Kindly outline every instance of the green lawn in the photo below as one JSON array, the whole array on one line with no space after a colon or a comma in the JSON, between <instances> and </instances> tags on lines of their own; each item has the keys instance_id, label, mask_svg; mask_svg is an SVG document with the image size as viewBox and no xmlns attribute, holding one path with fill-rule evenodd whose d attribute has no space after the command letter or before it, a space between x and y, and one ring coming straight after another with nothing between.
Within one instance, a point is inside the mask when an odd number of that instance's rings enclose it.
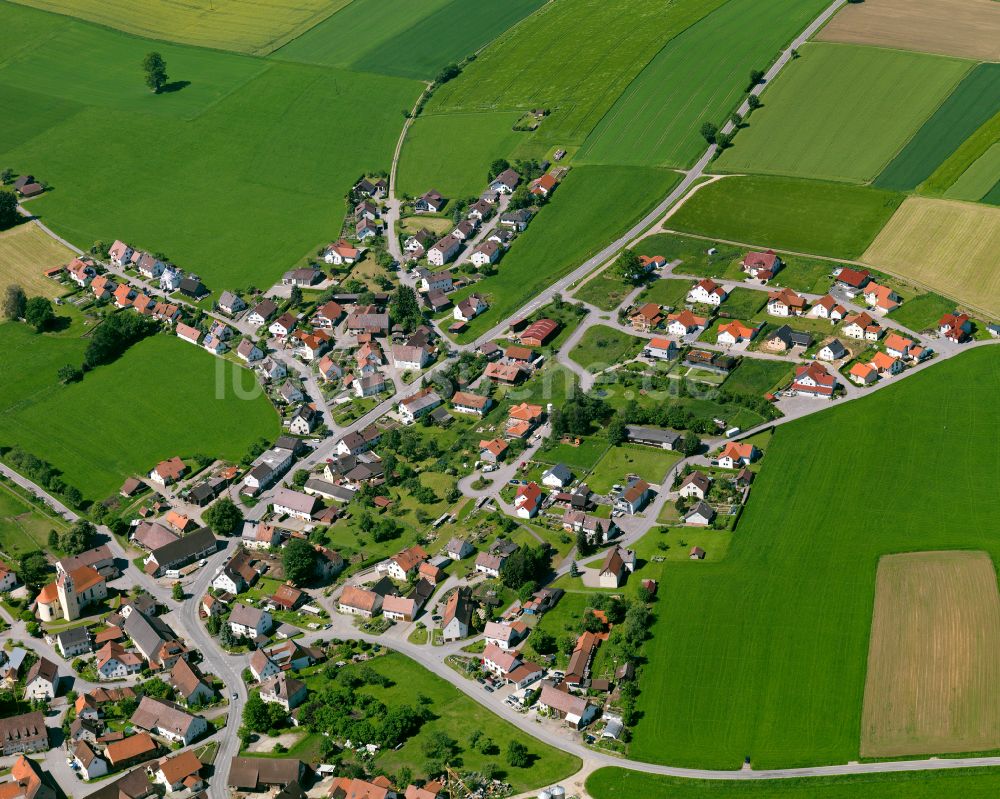
<instances>
[{"instance_id":1,"label":"green lawn","mask_svg":"<svg viewBox=\"0 0 1000 799\"><path fill-rule=\"evenodd\" d=\"M993 347L970 351L875 394L777 428L726 559L695 570L669 566L664 570L652 640L647 645L640 706L643 712L630 751L635 758L679 765L736 769L748 753L757 768L839 763L858 758L860 719L877 559L884 553L929 549L976 548L1000 555L995 530L1000 507L1000 452L994 444L1000 409L993 399L1000 388L1000 353ZM943 482L937 467L942 452L949 452L949 466L963 479ZM874 485L907 485L906 492L876 492L879 501L872 502ZM954 524L953 509L963 508L962 521ZM834 497L836 513L827 512Z\"/></svg>"},{"instance_id":2,"label":"green lawn","mask_svg":"<svg viewBox=\"0 0 1000 799\"><path fill-rule=\"evenodd\" d=\"M726 390L735 392L762 395L785 383L792 373L792 364L749 357L745 357L737 368L727 379L725 383Z\"/></svg>"},{"instance_id":3,"label":"green lawn","mask_svg":"<svg viewBox=\"0 0 1000 799\"><path fill-rule=\"evenodd\" d=\"M762 95L763 107L752 115L748 128L738 133L733 146L717 161L721 169L862 182L876 176L941 103L972 65L968 61L925 54L862 46L812 43L800 48L801 57L791 63Z\"/></svg>"},{"instance_id":4,"label":"green lawn","mask_svg":"<svg viewBox=\"0 0 1000 799\"><path fill-rule=\"evenodd\" d=\"M767 293L759 290L735 287L728 295L720 307L720 311L740 320L749 318L759 312L767 302Z\"/></svg>"},{"instance_id":5,"label":"green lawn","mask_svg":"<svg viewBox=\"0 0 1000 799\"><path fill-rule=\"evenodd\" d=\"M450 62L458 62L485 45L543 4L545 0L483 0L473 3L462 0L422 0L418 4L407 0L353 0L340 11L281 49L274 57L296 61L349 68L359 72L369 72L428 80L433 79L440 69Z\"/></svg>"},{"instance_id":6,"label":"green lawn","mask_svg":"<svg viewBox=\"0 0 1000 799\"><path fill-rule=\"evenodd\" d=\"M725 0L678 0L666 7L658 0L633 0L625 15L617 5L596 0L559 0L548 4L482 51L461 75L438 89L426 110L437 113L548 108L551 112L537 131L526 136L523 154L541 156L554 146L564 147L582 143L589 132L665 43L722 4Z\"/></svg>"},{"instance_id":7,"label":"green lawn","mask_svg":"<svg viewBox=\"0 0 1000 799\"><path fill-rule=\"evenodd\" d=\"M638 299L639 302L654 302L663 306L673 308L681 306L685 303L686 296L692 285L691 281L684 279L674 279L668 278L658 280L650 284L640 295Z\"/></svg>"},{"instance_id":8,"label":"green lawn","mask_svg":"<svg viewBox=\"0 0 1000 799\"><path fill-rule=\"evenodd\" d=\"M415 120L407 134L399 162L398 183L400 192L418 197L432 187L450 199L477 196L486 189L488 170L492 160L510 155L515 147L521 134L511 129L520 116L520 112L484 113L441 115L423 115Z\"/></svg>"},{"instance_id":9,"label":"green lawn","mask_svg":"<svg viewBox=\"0 0 1000 799\"><path fill-rule=\"evenodd\" d=\"M17 377L0 385L0 445L17 445L60 468L67 483L80 489L87 498L102 499L115 492L126 475L145 472L165 457L201 454L238 460L245 454L250 443L262 436L273 437L279 433L278 418L250 372L168 335L159 335L139 343L117 361L90 372L80 383L63 386L58 383L55 370L67 363L80 364L85 342L71 334L34 336L23 326L8 322L0 326L0 346L8 355L9 372Z\"/></svg>"},{"instance_id":10,"label":"green lawn","mask_svg":"<svg viewBox=\"0 0 1000 799\"><path fill-rule=\"evenodd\" d=\"M622 445L608 450L585 481L597 493L608 493L614 484L624 485L626 474L636 474L655 486L661 484L670 467L681 457L680 453L636 445Z\"/></svg>"},{"instance_id":11,"label":"green lawn","mask_svg":"<svg viewBox=\"0 0 1000 799\"><path fill-rule=\"evenodd\" d=\"M513 725L501 719L413 661L399 654L390 654L370 661L366 665L393 681L389 687L367 686L358 689L371 695L388 706L403 704L416 706L418 694L430 698L429 707L436 717L422 726L418 734L409 738L400 749L380 752L375 761L379 768L395 774L403 765L412 768L415 776L433 777L422 772L421 765L428 760L422 752L422 746L432 733L440 731L457 741L461 751L461 770L476 771L487 762L494 762L503 773L499 775L519 792L552 784L580 769L580 760L523 734ZM534 758L528 768L512 768L503 763L503 756L485 755L471 748L468 743L473 730L484 731L504 753L510 741L517 740L525 744ZM306 679L307 685L313 688L323 685L324 677L317 675Z\"/></svg>"},{"instance_id":12,"label":"green lawn","mask_svg":"<svg viewBox=\"0 0 1000 799\"><path fill-rule=\"evenodd\" d=\"M48 550L48 535L50 530L64 531L66 525L62 519L52 516L33 506L7 485L0 484L0 551L11 557L15 557L21 553L37 549Z\"/></svg>"},{"instance_id":13,"label":"green lawn","mask_svg":"<svg viewBox=\"0 0 1000 799\"><path fill-rule=\"evenodd\" d=\"M824 0L777 0L763 4L754 0L730 0L670 41L629 85L591 133L575 157L582 163L688 166L707 148L698 128L707 120L721 124L743 99L750 69L766 68L782 48L824 8Z\"/></svg>"},{"instance_id":14,"label":"green lawn","mask_svg":"<svg viewBox=\"0 0 1000 799\"><path fill-rule=\"evenodd\" d=\"M1000 110L1000 63L979 65L968 74L892 161L874 181L876 186L896 190L911 190L928 178L961 144Z\"/></svg>"},{"instance_id":15,"label":"green lawn","mask_svg":"<svg viewBox=\"0 0 1000 799\"><path fill-rule=\"evenodd\" d=\"M902 201L903 195L878 189L781 177L751 176L727 178L705 187L692 196L668 222L669 227L676 230L749 243L761 247L776 247L801 252L843 258L857 258L863 253Z\"/></svg>"},{"instance_id":16,"label":"green lawn","mask_svg":"<svg viewBox=\"0 0 1000 799\"><path fill-rule=\"evenodd\" d=\"M498 265L498 273L457 292L451 299L456 303L474 291L486 297L491 308L470 323L467 331L458 337L460 344L472 340L521 306L546 287L599 251L627 230L667 194L680 178L677 172L650 168L593 166L573 168L554 195L515 241Z\"/></svg>"},{"instance_id":17,"label":"green lawn","mask_svg":"<svg viewBox=\"0 0 1000 799\"><path fill-rule=\"evenodd\" d=\"M696 780L644 774L617 768L602 768L589 775L586 784L588 793L595 799L630 799L637 796L669 797L673 799L940 799L960 797L964 799L992 799L1000 790L1000 777L994 769L946 769L931 771L884 773L845 776L764 780Z\"/></svg>"},{"instance_id":18,"label":"green lawn","mask_svg":"<svg viewBox=\"0 0 1000 799\"><path fill-rule=\"evenodd\" d=\"M569 354L570 358L591 372L596 372L636 356L645 344L645 340L625 333L617 329L601 325L595 325L586 331L578 344Z\"/></svg>"},{"instance_id":19,"label":"green lawn","mask_svg":"<svg viewBox=\"0 0 1000 799\"><path fill-rule=\"evenodd\" d=\"M545 446L536 453L536 459L541 462L551 464L562 463L578 472L590 471L607 450L609 446L607 439L601 436L583 437L578 445L557 443Z\"/></svg>"},{"instance_id":20,"label":"green lawn","mask_svg":"<svg viewBox=\"0 0 1000 799\"><path fill-rule=\"evenodd\" d=\"M86 248L96 240L125 239L140 247L163 252L182 268L199 274L212 291L270 284L286 269L329 239L339 227L344 210L343 196L362 172L388 168L403 119L400 111L410 108L422 87L417 81L287 63L149 41L10 4L0 5L0 45L9 56L0 66L0 106L18 110L0 135L0 163L35 173L54 188L32 202L32 210L62 236ZM152 96L142 82L137 65L151 48L163 52L172 80L189 82L177 91ZM357 115L344 110L364 108L362 136Z\"/></svg>"},{"instance_id":21,"label":"green lawn","mask_svg":"<svg viewBox=\"0 0 1000 799\"><path fill-rule=\"evenodd\" d=\"M937 321L945 314L954 312L956 306L955 302L934 293L929 292L910 299L888 314L888 318L916 332L936 326Z\"/></svg>"}]
</instances>

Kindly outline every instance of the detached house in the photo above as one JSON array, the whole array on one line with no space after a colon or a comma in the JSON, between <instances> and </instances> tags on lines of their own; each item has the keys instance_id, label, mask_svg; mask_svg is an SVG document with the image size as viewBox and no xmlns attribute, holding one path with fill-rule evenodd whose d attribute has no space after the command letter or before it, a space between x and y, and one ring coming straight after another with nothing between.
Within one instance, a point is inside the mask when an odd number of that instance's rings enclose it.
<instances>
[{"instance_id":1,"label":"detached house","mask_svg":"<svg viewBox=\"0 0 1000 799\"><path fill-rule=\"evenodd\" d=\"M381 611L382 603L382 597L376 592L349 585L344 588L338 602L338 611L350 615L357 615L367 618L372 618Z\"/></svg>"},{"instance_id":2,"label":"detached house","mask_svg":"<svg viewBox=\"0 0 1000 799\"><path fill-rule=\"evenodd\" d=\"M669 314L667 318L668 322L667 329L670 334L678 337L682 337L696 332L705 326L707 319L695 315L686 309L678 313Z\"/></svg>"},{"instance_id":3,"label":"detached house","mask_svg":"<svg viewBox=\"0 0 1000 799\"><path fill-rule=\"evenodd\" d=\"M109 249L109 259L112 264L119 268L130 264L134 249L124 242L117 239Z\"/></svg>"},{"instance_id":4,"label":"detached house","mask_svg":"<svg viewBox=\"0 0 1000 799\"><path fill-rule=\"evenodd\" d=\"M830 295L825 295L814 303L809 312L809 316L820 318L827 319L833 322L837 322L843 319L847 312L845 307L841 305Z\"/></svg>"},{"instance_id":5,"label":"detached house","mask_svg":"<svg viewBox=\"0 0 1000 799\"><path fill-rule=\"evenodd\" d=\"M741 466L748 465L758 458L759 452L754 445L740 442L735 442L731 441L726 444L721 453L718 460L718 464L721 468L730 469L735 469Z\"/></svg>"},{"instance_id":6,"label":"detached house","mask_svg":"<svg viewBox=\"0 0 1000 799\"><path fill-rule=\"evenodd\" d=\"M655 303L645 303L629 316L629 320L633 329L642 332L650 332L661 324L663 320L663 316L659 305Z\"/></svg>"},{"instance_id":7,"label":"detached house","mask_svg":"<svg viewBox=\"0 0 1000 799\"><path fill-rule=\"evenodd\" d=\"M969 338L973 330L973 325L970 318L967 314L955 312L946 314L939 319L937 325L938 330L941 336L954 343L961 343Z\"/></svg>"},{"instance_id":8,"label":"detached house","mask_svg":"<svg viewBox=\"0 0 1000 799\"><path fill-rule=\"evenodd\" d=\"M251 363L263 359L264 353L250 338L241 340L236 349L237 356L242 360Z\"/></svg>"},{"instance_id":9,"label":"detached house","mask_svg":"<svg viewBox=\"0 0 1000 799\"><path fill-rule=\"evenodd\" d=\"M247 318L248 323L255 326L259 326L266 323L277 311L277 306L272 300L266 299L256 305L250 313Z\"/></svg>"},{"instance_id":10,"label":"detached house","mask_svg":"<svg viewBox=\"0 0 1000 799\"><path fill-rule=\"evenodd\" d=\"M687 295L687 301L693 303L699 303L718 307L728 295L727 290L710 278L705 278L696 283L689 291Z\"/></svg>"},{"instance_id":11,"label":"detached house","mask_svg":"<svg viewBox=\"0 0 1000 799\"><path fill-rule=\"evenodd\" d=\"M803 395L827 398L832 398L837 385L837 379L822 365L816 361L797 367L795 371L795 375L791 388L798 393Z\"/></svg>"},{"instance_id":12,"label":"detached house","mask_svg":"<svg viewBox=\"0 0 1000 799\"><path fill-rule=\"evenodd\" d=\"M866 303L877 311L888 312L899 306L903 298L891 288L872 281L863 288L863 293Z\"/></svg>"},{"instance_id":13,"label":"detached house","mask_svg":"<svg viewBox=\"0 0 1000 799\"><path fill-rule=\"evenodd\" d=\"M420 213L437 213L442 209L447 201L440 193L432 189L427 192L416 200L414 204L414 211Z\"/></svg>"},{"instance_id":14,"label":"detached house","mask_svg":"<svg viewBox=\"0 0 1000 799\"><path fill-rule=\"evenodd\" d=\"M650 484L641 478L635 477L628 481L621 493L615 498L615 509L627 514L638 514L646 505L653 494Z\"/></svg>"},{"instance_id":15,"label":"detached house","mask_svg":"<svg viewBox=\"0 0 1000 799\"><path fill-rule=\"evenodd\" d=\"M494 263L499 259L500 253L500 248L497 242L488 240L480 243L473 251L470 257L470 261L478 268Z\"/></svg>"},{"instance_id":16,"label":"detached house","mask_svg":"<svg viewBox=\"0 0 1000 799\"><path fill-rule=\"evenodd\" d=\"M443 641L457 640L468 636L472 613L472 606L468 598L467 588L460 587L451 594L446 603L441 623Z\"/></svg>"},{"instance_id":17,"label":"detached house","mask_svg":"<svg viewBox=\"0 0 1000 799\"><path fill-rule=\"evenodd\" d=\"M508 168L499 174L489 185L490 189L501 194L512 194L517 187L521 180L520 176L515 170Z\"/></svg>"},{"instance_id":18,"label":"detached house","mask_svg":"<svg viewBox=\"0 0 1000 799\"><path fill-rule=\"evenodd\" d=\"M623 584L629 574L634 571L636 560L635 552L616 545L607 551L599 571L598 577L600 588L618 588Z\"/></svg>"},{"instance_id":19,"label":"detached house","mask_svg":"<svg viewBox=\"0 0 1000 799\"><path fill-rule=\"evenodd\" d=\"M478 416L482 417L492 405L492 401L489 397L467 392L456 392L451 399L452 407L455 412Z\"/></svg>"},{"instance_id":20,"label":"detached house","mask_svg":"<svg viewBox=\"0 0 1000 799\"><path fill-rule=\"evenodd\" d=\"M67 267L67 272L70 278L81 288L85 288L90 285L97 272L89 262L76 257Z\"/></svg>"},{"instance_id":21,"label":"detached house","mask_svg":"<svg viewBox=\"0 0 1000 799\"><path fill-rule=\"evenodd\" d=\"M288 336L296 326L297 320L295 316L289 312L285 312L274 321L268 328L272 336L280 338Z\"/></svg>"},{"instance_id":22,"label":"detached house","mask_svg":"<svg viewBox=\"0 0 1000 799\"><path fill-rule=\"evenodd\" d=\"M515 494L514 507L517 516L524 519L532 518L537 515L541 507L543 499L543 493L541 488L535 482L529 482L528 484L519 486Z\"/></svg>"},{"instance_id":23,"label":"detached house","mask_svg":"<svg viewBox=\"0 0 1000 799\"><path fill-rule=\"evenodd\" d=\"M752 328L739 321L733 321L722 325L718 328L717 343L726 346L731 346L749 341L756 335L758 328Z\"/></svg>"},{"instance_id":24,"label":"detached house","mask_svg":"<svg viewBox=\"0 0 1000 799\"><path fill-rule=\"evenodd\" d=\"M231 631L238 637L253 639L263 638L269 632L273 625L273 620L269 611L263 609L245 605L237 602L234 606L228 621Z\"/></svg>"},{"instance_id":25,"label":"detached house","mask_svg":"<svg viewBox=\"0 0 1000 799\"><path fill-rule=\"evenodd\" d=\"M851 368L849 372L849 378L856 384L862 386L868 386L877 382L878 378L878 371L871 363L856 362Z\"/></svg>"},{"instance_id":26,"label":"detached house","mask_svg":"<svg viewBox=\"0 0 1000 799\"><path fill-rule=\"evenodd\" d=\"M461 248L462 244L461 240L450 233L436 242L427 252L427 259L430 264L438 266L442 266L452 260Z\"/></svg>"},{"instance_id":27,"label":"detached house","mask_svg":"<svg viewBox=\"0 0 1000 799\"><path fill-rule=\"evenodd\" d=\"M224 291L220 296L217 304L220 311L228 315L233 316L246 308L246 303L237 295L229 291Z\"/></svg>"},{"instance_id":28,"label":"detached house","mask_svg":"<svg viewBox=\"0 0 1000 799\"><path fill-rule=\"evenodd\" d=\"M791 316L800 315L806 310L806 300L790 289L786 288L768 294L767 310L770 315L785 317Z\"/></svg>"},{"instance_id":29,"label":"detached house","mask_svg":"<svg viewBox=\"0 0 1000 799\"><path fill-rule=\"evenodd\" d=\"M883 331L880 325L866 312L863 312L846 317L844 321L843 333L848 337L861 340L876 341L883 335Z\"/></svg>"},{"instance_id":30,"label":"detached house","mask_svg":"<svg viewBox=\"0 0 1000 799\"><path fill-rule=\"evenodd\" d=\"M477 294L473 294L457 303L453 311L453 318L459 321L468 322L487 310L488 306L484 299Z\"/></svg>"},{"instance_id":31,"label":"detached house","mask_svg":"<svg viewBox=\"0 0 1000 799\"><path fill-rule=\"evenodd\" d=\"M741 263L743 271L751 277L763 281L769 280L783 267L783 263L773 250L768 250L764 252L748 252L744 257Z\"/></svg>"},{"instance_id":32,"label":"detached house","mask_svg":"<svg viewBox=\"0 0 1000 799\"><path fill-rule=\"evenodd\" d=\"M420 417L430 412L443 403L440 397L433 389L424 389L398 403L398 412L404 424L412 424Z\"/></svg>"}]
</instances>

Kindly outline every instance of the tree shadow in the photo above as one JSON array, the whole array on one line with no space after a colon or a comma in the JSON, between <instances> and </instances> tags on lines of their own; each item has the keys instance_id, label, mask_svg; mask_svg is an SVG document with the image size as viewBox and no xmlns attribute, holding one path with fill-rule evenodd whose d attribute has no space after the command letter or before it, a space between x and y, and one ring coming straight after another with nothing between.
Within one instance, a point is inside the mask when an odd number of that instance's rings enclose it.
<instances>
[{"instance_id":1,"label":"tree shadow","mask_svg":"<svg viewBox=\"0 0 1000 799\"><path fill-rule=\"evenodd\" d=\"M190 85L192 82L185 80L173 81L164 85L160 90L161 94L178 92Z\"/></svg>"},{"instance_id":2,"label":"tree shadow","mask_svg":"<svg viewBox=\"0 0 1000 799\"><path fill-rule=\"evenodd\" d=\"M72 323L72 319L67 316L56 316L47 326L46 324L45 332L62 332L69 328Z\"/></svg>"}]
</instances>

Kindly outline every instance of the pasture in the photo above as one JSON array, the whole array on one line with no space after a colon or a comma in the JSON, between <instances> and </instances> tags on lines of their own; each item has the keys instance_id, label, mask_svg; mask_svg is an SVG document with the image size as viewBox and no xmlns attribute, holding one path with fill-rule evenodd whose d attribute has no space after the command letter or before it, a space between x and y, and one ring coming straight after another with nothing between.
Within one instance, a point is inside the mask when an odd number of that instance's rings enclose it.
<instances>
[{"instance_id":1,"label":"pasture","mask_svg":"<svg viewBox=\"0 0 1000 799\"><path fill-rule=\"evenodd\" d=\"M401 109L410 107L422 87L415 81L286 63L276 63L233 54L160 44L173 79L191 81L179 90L154 97L143 85L136 65L152 43L17 6L1 5L0 43L22 53L0 65L0 105L18 109L14 125L0 133L0 162L41 176L54 188L32 202L32 210L58 233L84 249L97 240L127 239L137 246L163 252L182 268L197 273L214 291L268 285L338 229L345 211L342 198L359 174L389 166L402 118ZM364 136L358 135L356 120L341 109L365 107Z\"/></svg>"},{"instance_id":2,"label":"pasture","mask_svg":"<svg viewBox=\"0 0 1000 799\"><path fill-rule=\"evenodd\" d=\"M586 782L587 793L595 799L632 799L637 796L666 797L673 799L943 799L947 797L961 797L965 799L992 799L1000 789L1000 776L994 768L962 769L877 773L859 775L762 780L698 780L646 774L619 768L602 768L590 775Z\"/></svg>"},{"instance_id":3,"label":"pasture","mask_svg":"<svg viewBox=\"0 0 1000 799\"><path fill-rule=\"evenodd\" d=\"M1000 60L1000 6L991 0L866 0L860 4L847 4L820 32L816 38L823 41L851 43L925 52L988 61Z\"/></svg>"},{"instance_id":4,"label":"pasture","mask_svg":"<svg viewBox=\"0 0 1000 799\"><path fill-rule=\"evenodd\" d=\"M520 116L519 112L507 113L492 113L425 115L418 117L409 128L400 157L397 178L399 191L416 197L433 187L449 199L478 196L486 188L489 166L494 159L511 155L522 133L513 131L512 126Z\"/></svg>"},{"instance_id":5,"label":"pasture","mask_svg":"<svg viewBox=\"0 0 1000 799\"><path fill-rule=\"evenodd\" d=\"M21 224L0 233L0 296L10 284L19 284L29 297L38 295L52 298L63 294L67 291L61 284L42 275L44 270L65 264L72 260L74 253L46 234L34 224Z\"/></svg>"},{"instance_id":6,"label":"pasture","mask_svg":"<svg viewBox=\"0 0 1000 799\"><path fill-rule=\"evenodd\" d=\"M552 113L530 137L535 146L529 154L542 156L549 147L580 144L605 113L666 42L720 6L725 0L677 0L666 7L658 0L634 0L625 15L617 5L596 0L560 0L543 6L513 31L501 36L464 69L463 74L438 89L426 109L432 113L548 108Z\"/></svg>"},{"instance_id":7,"label":"pasture","mask_svg":"<svg viewBox=\"0 0 1000 799\"><path fill-rule=\"evenodd\" d=\"M9 357L9 372L17 378L7 381L0 392L0 444L17 445L60 468L67 483L80 489L87 498L102 499L117 490L126 475L145 472L159 460L174 455L189 456L197 453L237 460L244 455L250 443L263 436L271 438L279 432L278 416L261 392L252 373L168 335L158 335L137 344L117 361L88 373L82 382L64 386L57 383L56 370L67 363L79 364L86 341L70 334L32 335L24 325L0 324L0 342Z\"/></svg>"},{"instance_id":8,"label":"pasture","mask_svg":"<svg viewBox=\"0 0 1000 799\"><path fill-rule=\"evenodd\" d=\"M882 555L900 551L975 548L1000 556L995 533L1000 506L1000 453L994 443L1000 416L1000 349L984 347L970 350L881 391L777 427L725 560L691 569L665 563L652 638L646 643L639 707L642 712L629 753L636 759L687 766L738 769L747 754L756 769L846 762L859 757L859 736L877 564ZM962 480L942 480L938 466L943 451ZM836 486L836 513L827 512L830 486ZM879 486L907 485L905 492L879 491ZM963 523L950 522L955 508L963 508Z\"/></svg>"},{"instance_id":9,"label":"pasture","mask_svg":"<svg viewBox=\"0 0 1000 799\"><path fill-rule=\"evenodd\" d=\"M925 180L965 141L996 114L1000 113L1000 64L981 64L969 73L917 132L874 182L877 187L898 190L911 190Z\"/></svg>"},{"instance_id":10,"label":"pasture","mask_svg":"<svg viewBox=\"0 0 1000 799\"><path fill-rule=\"evenodd\" d=\"M928 753L984 751L1000 748L1000 708L994 694L1000 682L1000 661L995 657L1000 645L1000 596L994 564L986 552L946 551L885 555L878 567L861 732L862 757L895 757Z\"/></svg>"},{"instance_id":11,"label":"pasture","mask_svg":"<svg viewBox=\"0 0 1000 799\"><path fill-rule=\"evenodd\" d=\"M402 0L354 0L339 11L281 49L274 57L293 61L348 68L358 71L430 80L448 63L460 61L485 45L543 4L544 0L485 0L471 4L465 0L422 0L419 4Z\"/></svg>"},{"instance_id":12,"label":"pasture","mask_svg":"<svg viewBox=\"0 0 1000 799\"><path fill-rule=\"evenodd\" d=\"M736 172L744 171L846 181L863 182L876 176L939 105L969 69L969 62L938 56L849 45L807 44L800 48L801 56L790 64L762 94L763 106L750 117L749 125L736 136L734 143L717 161L720 169Z\"/></svg>"},{"instance_id":13,"label":"pasture","mask_svg":"<svg viewBox=\"0 0 1000 799\"><path fill-rule=\"evenodd\" d=\"M645 344L645 340L604 325L596 325L586 330L580 341L568 355L571 359L589 371L596 372L635 357Z\"/></svg>"},{"instance_id":14,"label":"pasture","mask_svg":"<svg viewBox=\"0 0 1000 799\"><path fill-rule=\"evenodd\" d=\"M539 292L598 252L633 225L680 180L677 172L650 168L589 166L572 169L559 188L497 264L498 273L455 293L452 298L455 303L474 291L486 297L491 308L470 323L468 331L458 336L459 342L470 341L512 313Z\"/></svg>"},{"instance_id":15,"label":"pasture","mask_svg":"<svg viewBox=\"0 0 1000 799\"><path fill-rule=\"evenodd\" d=\"M863 260L876 267L910 280L994 317L1000 316L1000 271L996 270L997 254L1000 250L1000 208L946 200L910 197L903 204L864 254Z\"/></svg>"},{"instance_id":16,"label":"pasture","mask_svg":"<svg viewBox=\"0 0 1000 799\"><path fill-rule=\"evenodd\" d=\"M706 119L721 124L742 100L750 69L767 67L781 49L827 5L821 0L779 0L762 4L752 0L730 0L672 39L632 81L586 139L576 157L577 162L666 166L689 166L707 147L698 130Z\"/></svg>"},{"instance_id":17,"label":"pasture","mask_svg":"<svg viewBox=\"0 0 1000 799\"><path fill-rule=\"evenodd\" d=\"M746 243L765 248L772 247L813 254L852 259L861 255L903 200L902 194L872 188L768 176L727 177L696 192L668 221L666 225L675 230Z\"/></svg>"},{"instance_id":18,"label":"pasture","mask_svg":"<svg viewBox=\"0 0 1000 799\"><path fill-rule=\"evenodd\" d=\"M20 3L47 11L75 17L142 37L172 41L195 46L264 55L304 32L323 19L348 4L351 0L286 0L276 3L262 3L251 0L185 0L179 3L168 0L144 0L138 3L127 0L15 0Z\"/></svg>"}]
</instances>

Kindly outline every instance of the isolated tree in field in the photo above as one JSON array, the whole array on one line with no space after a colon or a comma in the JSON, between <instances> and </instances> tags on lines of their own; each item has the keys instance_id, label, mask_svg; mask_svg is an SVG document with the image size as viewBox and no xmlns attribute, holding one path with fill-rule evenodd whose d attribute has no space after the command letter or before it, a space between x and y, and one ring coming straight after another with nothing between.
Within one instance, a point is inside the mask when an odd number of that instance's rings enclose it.
<instances>
[{"instance_id":1,"label":"isolated tree in field","mask_svg":"<svg viewBox=\"0 0 1000 799\"><path fill-rule=\"evenodd\" d=\"M509 766L519 768L527 768L530 764L530 757L526 746L518 741L512 740L508 745L506 753L506 760Z\"/></svg>"},{"instance_id":2,"label":"isolated tree in field","mask_svg":"<svg viewBox=\"0 0 1000 799\"><path fill-rule=\"evenodd\" d=\"M142 63L143 72L146 85L155 93L161 92L168 80L165 61L160 53L154 51L147 54Z\"/></svg>"},{"instance_id":3,"label":"isolated tree in field","mask_svg":"<svg viewBox=\"0 0 1000 799\"><path fill-rule=\"evenodd\" d=\"M637 283L644 276L644 271L638 255L632 249L625 249L620 254L616 260L614 267L614 273L624 280L631 283Z\"/></svg>"},{"instance_id":4,"label":"isolated tree in field","mask_svg":"<svg viewBox=\"0 0 1000 799\"><path fill-rule=\"evenodd\" d=\"M64 384L66 384L80 380L83 376L82 370L78 367L72 364L67 364L59 368L57 375L60 381Z\"/></svg>"},{"instance_id":5,"label":"isolated tree in field","mask_svg":"<svg viewBox=\"0 0 1000 799\"><path fill-rule=\"evenodd\" d=\"M707 142L711 144L715 142L715 138L719 128L714 123L708 122L704 122L700 129L700 133Z\"/></svg>"},{"instance_id":6,"label":"isolated tree in field","mask_svg":"<svg viewBox=\"0 0 1000 799\"><path fill-rule=\"evenodd\" d=\"M14 193L6 190L0 190L0 230L8 228L13 226L17 223L19 216L17 209L17 199Z\"/></svg>"},{"instance_id":7,"label":"isolated tree in field","mask_svg":"<svg viewBox=\"0 0 1000 799\"><path fill-rule=\"evenodd\" d=\"M208 524L216 535L229 536L236 532L242 525L244 518L242 511L227 497L223 497L204 512L203 519Z\"/></svg>"},{"instance_id":8,"label":"isolated tree in field","mask_svg":"<svg viewBox=\"0 0 1000 799\"><path fill-rule=\"evenodd\" d=\"M55 314L51 302L47 299L43 297L33 297L27 300L24 313L24 318L28 324L35 328L36 332L40 332L48 327L55 318Z\"/></svg>"},{"instance_id":9,"label":"isolated tree in field","mask_svg":"<svg viewBox=\"0 0 1000 799\"><path fill-rule=\"evenodd\" d=\"M4 318L11 320L15 320L23 318L26 309L27 299L25 292L18 284L11 284L6 289L4 294L2 310Z\"/></svg>"}]
</instances>

